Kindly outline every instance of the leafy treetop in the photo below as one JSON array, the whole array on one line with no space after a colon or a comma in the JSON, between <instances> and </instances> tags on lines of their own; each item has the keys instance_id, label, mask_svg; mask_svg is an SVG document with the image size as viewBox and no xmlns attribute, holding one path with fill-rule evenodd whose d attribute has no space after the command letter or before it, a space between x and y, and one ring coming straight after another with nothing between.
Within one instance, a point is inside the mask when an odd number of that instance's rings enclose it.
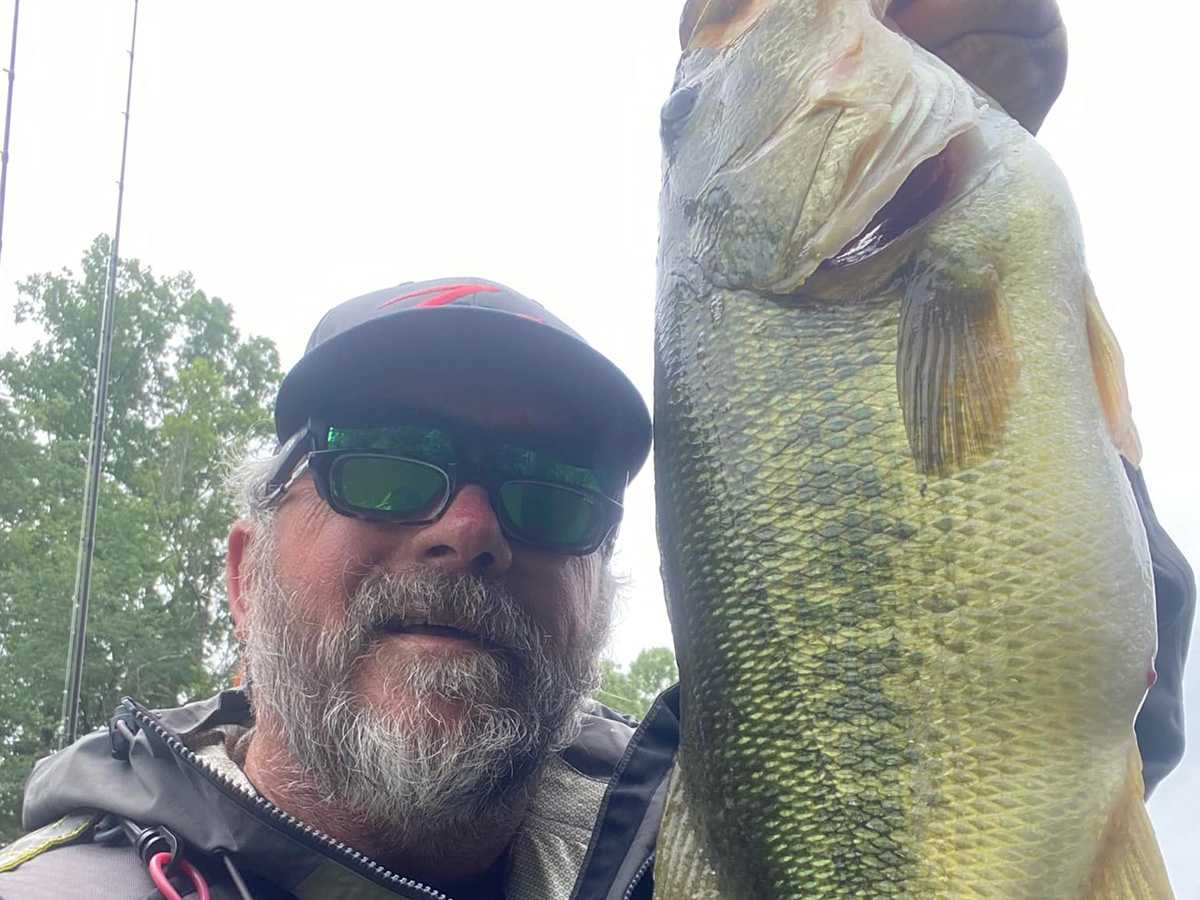
<instances>
[{"instance_id":1,"label":"leafy treetop","mask_svg":"<svg viewBox=\"0 0 1200 900\"><path fill-rule=\"evenodd\" d=\"M199 290L188 272L163 278L131 258L119 263L104 452L81 702L81 732L104 725L123 694L133 695L154 707L206 695L226 680L233 655L223 584L224 536L235 512L219 487L224 463L235 452L272 434L270 405L280 377L278 354L270 339L240 336L228 304ZM0 358L0 575L0 844L18 834L20 796L32 761L56 747L67 655L103 299L107 281L108 239L101 235L84 254L80 275L67 271L34 275L18 284L17 321L34 323L42 334L27 352L9 351Z\"/></svg>"}]
</instances>

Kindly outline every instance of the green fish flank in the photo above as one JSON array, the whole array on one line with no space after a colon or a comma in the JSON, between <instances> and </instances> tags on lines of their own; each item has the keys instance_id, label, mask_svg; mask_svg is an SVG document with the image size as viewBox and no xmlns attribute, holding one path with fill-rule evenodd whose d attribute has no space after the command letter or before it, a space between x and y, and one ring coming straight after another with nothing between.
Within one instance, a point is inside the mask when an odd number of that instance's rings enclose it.
<instances>
[{"instance_id":1,"label":"green fish flank","mask_svg":"<svg viewBox=\"0 0 1200 900\"><path fill-rule=\"evenodd\" d=\"M664 160L655 345L655 473L662 568L681 681L681 746L664 813L654 880L656 900L1167 900L1171 895L1143 805L1133 725L1154 653L1153 589L1145 537L1116 449L1138 445L1123 395L1123 377L1095 359L1120 359L1087 279L1076 213L1060 173L1025 130L978 95L949 68L879 23L876 3L823 0L690 4L684 52L663 117Z\"/></svg>"},{"instance_id":2,"label":"green fish flank","mask_svg":"<svg viewBox=\"0 0 1200 900\"><path fill-rule=\"evenodd\" d=\"M702 747L704 779L689 782L689 797L714 817L706 825L718 854L739 864L733 880L752 887L746 896L775 896L766 885L788 884L788 897L848 897L905 882L913 866L903 807L915 759L907 744L918 710L904 698L922 652L897 639L910 597L896 581L896 557L918 529L905 519L903 472L912 468L895 403L896 303L801 310L735 294L725 301L722 325L697 334L696 356L709 396L667 393L657 407L660 444L676 448L683 463L660 482L659 507L667 530L679 523L679 554L705 561L684 574L680 588L689 599L685 622L676 623L684 688L684 764L690 747ZM670 366L688 364L679 356L662 373L664 383L686 384ZM716 405L726 412L718 418L688 414ZM793 503L811 511L803 522L792 517ZM714 467L713 458L737 460L741 465Z\"/></svg>"}]
</instances>

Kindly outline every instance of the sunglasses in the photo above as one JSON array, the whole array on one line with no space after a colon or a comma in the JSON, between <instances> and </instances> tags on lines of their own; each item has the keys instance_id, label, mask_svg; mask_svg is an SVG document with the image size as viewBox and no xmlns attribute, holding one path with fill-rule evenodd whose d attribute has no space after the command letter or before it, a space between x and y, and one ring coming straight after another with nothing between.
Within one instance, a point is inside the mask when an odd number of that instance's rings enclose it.
<instances>
[{"instance_id":1,"label":"sunglasses","mask_svg":"<svg viewBox=\"0 0 1200 900\"><path fill-rule=\"evenodd\" d=\"M587 555L600 548L617 526L624 511L619 499L625 486L625 475L590 463L587 448L527 434L497 432L440 420L422 412L394 416L385 427L347 428L312 420L280 449L280 461L267 484L268 500L277 500L306 468L311 470L318 493L337 513L366 520L417 525L434 522L446 511L459 485L478 484L485 488L504 535L517 543L570 555Z\"/></svg>"}]
</instances>

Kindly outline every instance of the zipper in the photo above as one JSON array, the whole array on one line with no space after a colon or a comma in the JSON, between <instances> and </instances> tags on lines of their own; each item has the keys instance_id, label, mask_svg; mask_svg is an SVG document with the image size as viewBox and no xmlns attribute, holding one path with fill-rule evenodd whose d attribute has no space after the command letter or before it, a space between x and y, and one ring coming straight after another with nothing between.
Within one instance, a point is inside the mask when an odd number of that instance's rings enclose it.
<instances>
[{"instance_id":1,"label":"zipper","mask_svg":"<svg viewBox=\"0 0 1200 900\"><path fill-rule=\"evenodd\" d=\"M412 900L453 900L445 894L419 882L398 875L329 835L302 822L260 796L250 794L189 749L151 713L131 698L122 699L122 706L129 710L141 728L150 732L182 760L200 771L242 807L304 845L313 847L351 870L384 887L395 889Z\"/></svg>"},{"instance_id":2,"label":"zipper","mask_svg":"<svg viewBox=\"0 0 1200 900\"><path fill-rule=\"evenodd\" d=\"M656 856L656 850L652 850L650 854L637 870L634 875L632 880L623 895L622 900L629 900L640 883L645 874L653 864Z\"/></svg>"}]
</instances>

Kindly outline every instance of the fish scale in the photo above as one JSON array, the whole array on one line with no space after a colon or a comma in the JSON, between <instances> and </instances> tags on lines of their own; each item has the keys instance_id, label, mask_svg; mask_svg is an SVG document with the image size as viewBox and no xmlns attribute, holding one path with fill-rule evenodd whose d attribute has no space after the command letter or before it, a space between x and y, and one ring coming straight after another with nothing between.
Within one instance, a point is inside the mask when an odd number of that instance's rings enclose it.
<instances>
[{"instance_id":1,"label":"fish scale","mask_svg":"<svg viewBox=\"0 0 1200 900\"><path fill-rule=\"evenodd\" d=\"M878 873L908 867L896 794L904 790L903 733L894 722L910 714L890 700L882 686L887 673L904 669L893 614L875 587L892 580L891 542L884 537L896 522L896 488L879 465L895 454L894 363L895 303L823 309L799 320L820 338L808 342L794 333L794 309L765 306L760 297L731 295L724 300L724 318L697 340L696 367L704 371L701 391L713 388L736 411L727 427L663 435L674 446L696 448L685 456L704 465L706 453L740 460L733 473L700 498L687 488L697 475L687 463L661 489L663 515L682 523L681 555L712 552L710 534L721 533L721 544L698 584L686 584L692 633L685 640L703 672L694 696L684 685L685 756L691 734L706 747L711 784L696 784L697 798L735 796L755 815L751 821L713 821L711 832L729 838L728 856L744 857L735 837L746 828L771 832L765 855L747 857L746 874L795 885L790 896L828 897L827 889L867 890L879 882ZM812 517L798 529L789 517L792 502L811 505ZM848 503L847 483L867 487L870 504ZM724 346L726 339L748 333L760 336L750 348ZM707 521L712 510L739 510L728 525ZM690 395L683 405L703 408L716 398ZM873 455L862 446L874 437L886 453ZM659 408L659 421L673 417L670 408ZM867 832L869 853L856 852ZM679 373L662 371L663 381L672 382ZM876 763L868 778L862 761ZM794 425L780 430L781 416ZM872 739L861 739L866 722ZM691 709L705 710L693 721Z\"/></svg>"}]
</instances>

